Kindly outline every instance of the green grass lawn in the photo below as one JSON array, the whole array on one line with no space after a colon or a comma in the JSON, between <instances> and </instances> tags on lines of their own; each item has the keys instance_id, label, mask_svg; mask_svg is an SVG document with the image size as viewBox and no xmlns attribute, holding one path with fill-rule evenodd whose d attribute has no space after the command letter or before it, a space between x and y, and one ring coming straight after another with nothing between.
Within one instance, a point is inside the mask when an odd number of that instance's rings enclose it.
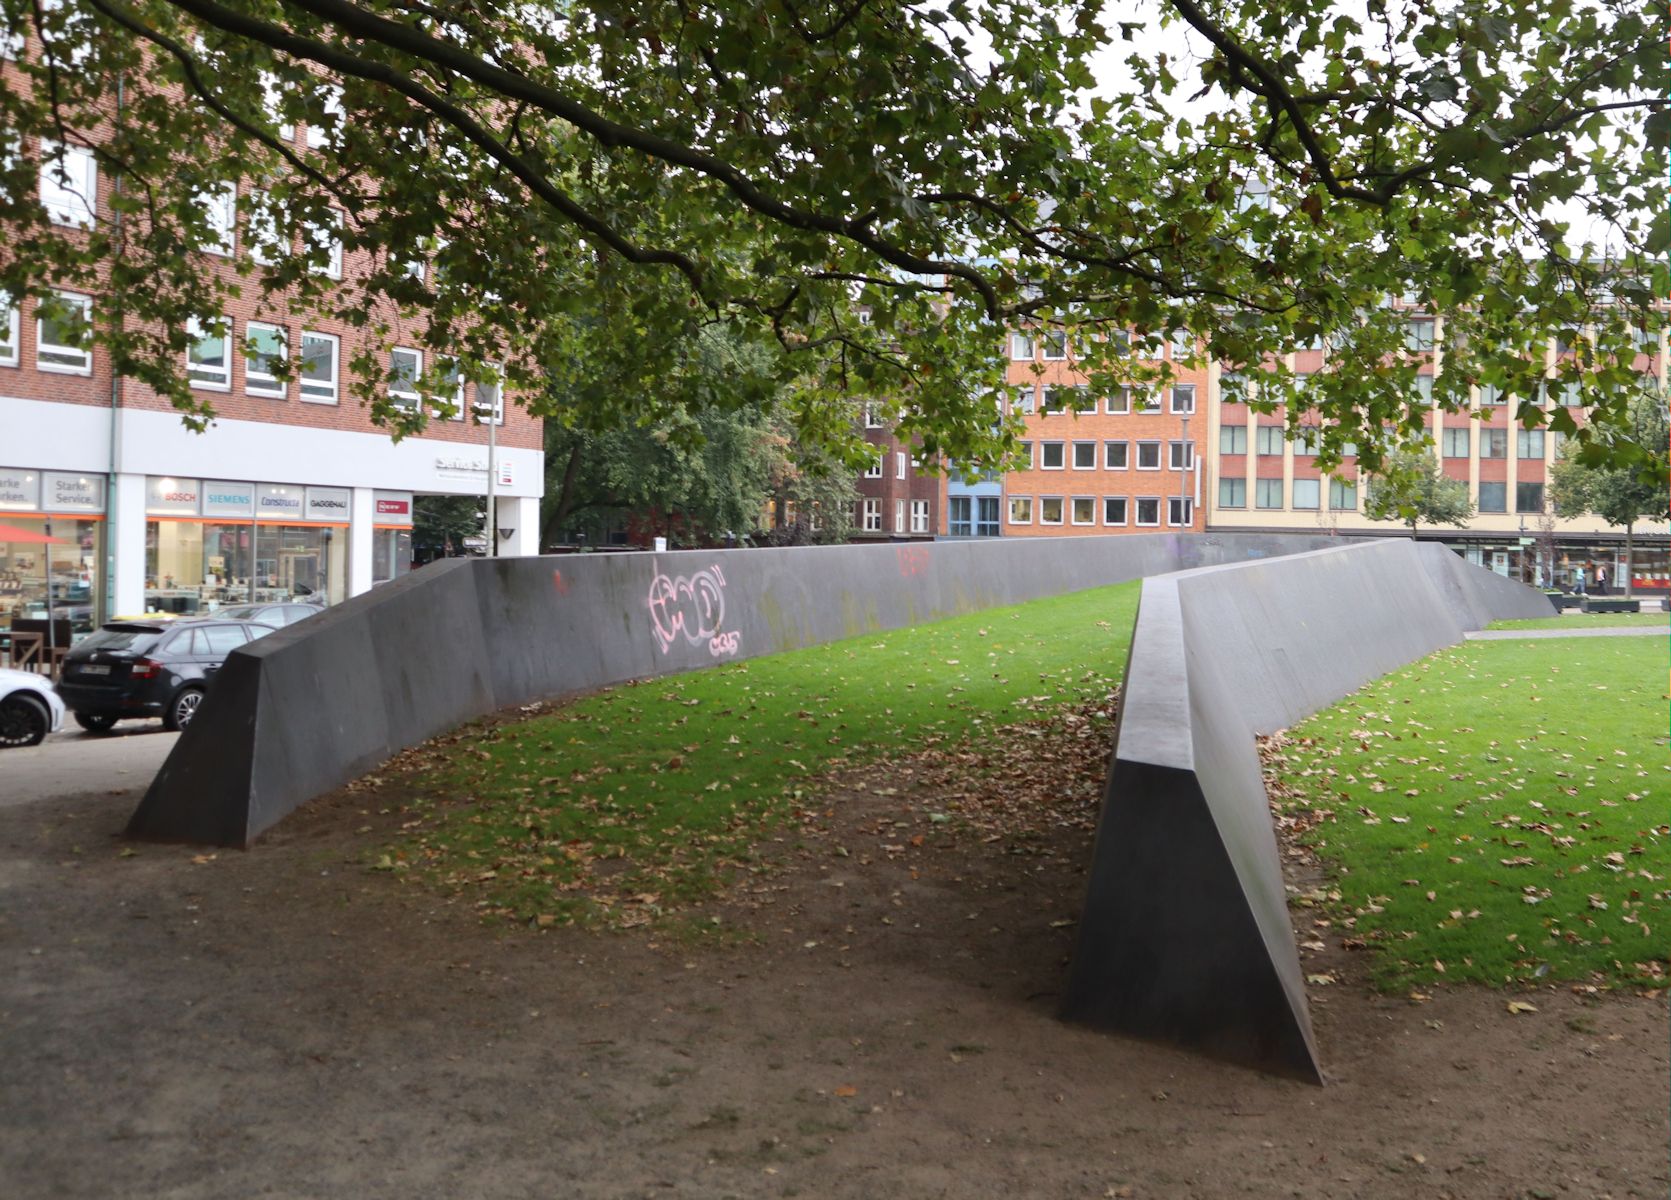
<instances>
[{"instance_id":1,"label":"green grass lawn","mask_svg":"<svg viewBox=\"0 0 1671 1200\"><path fill-rule=\"evenodd\" d=\"M632 924L705 897L752 868L757 844L781 825L811 777L836 766L878 759L1076 703L1114 688L1122 677L1140 585L1132 582L612 689L522 723L477 728L427 753L422 796L407 835L379 865L412 870L448 888L477 890L483 911L548 924L574 922Z\"/></svg>"},{"instance_id":2,"label":"green grass lawn","mask_svg":"<svg viewBox=\"0 0 1671 1200\"><path fill-rule=\"evenodd\" d=\"M1554 629L1578 630L1587 628L1640 627L1671 629L1671 613L1602 613L1590 614L1574 613L1566 616L1555 616L1526 619L1493 621L1486 627L1491 630Z\"/></svg>"},{"instance_id":3,"label":"green grass lawn","mask_svg":"<svg viewBox=\"0 0 1671 1200\"><path fill-rule=\"evenodd\" d=\"M1389 989L1465 979L1494 985L1539 979L1663 985L1671 937L1671 884L1667 883L1671 763L1667 751L1667 646L1654 638L1472 642L1445 650L1374 684L1290 731L1278 804L1325 815L1307 838L1331 866L1330 884L1318 901L1376 949L1376 982Z\"/></svg>"}]
</instances>

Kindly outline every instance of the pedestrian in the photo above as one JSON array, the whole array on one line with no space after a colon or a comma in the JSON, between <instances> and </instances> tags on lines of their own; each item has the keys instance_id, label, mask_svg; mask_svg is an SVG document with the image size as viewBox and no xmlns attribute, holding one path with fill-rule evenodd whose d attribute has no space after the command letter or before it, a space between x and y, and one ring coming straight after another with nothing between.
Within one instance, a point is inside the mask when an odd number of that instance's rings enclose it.
<instances>
[{"instance_id":1,"label":"pedestrian","mask_svg":"<svg viewBox=\"0 0 1671 1200\"><path fill-rule=\"evenodd\" d=\"M1596 594L1605 596L1607 594L1608 580L1607 570L1604 565L1598 565L1595 572L1595 586Z\"/></svg>"},{"instance_id":2,"label":"pedestrian","mask_svg":"<svg viewBox=\"0 0 1671 1200\"><path fill-rule=\"evenodd\" d=\"M1585 573L1583 565L1580 565L1574 569L1574 593L1581 596L1585 594Z\"/></svg>"}]
</instances>

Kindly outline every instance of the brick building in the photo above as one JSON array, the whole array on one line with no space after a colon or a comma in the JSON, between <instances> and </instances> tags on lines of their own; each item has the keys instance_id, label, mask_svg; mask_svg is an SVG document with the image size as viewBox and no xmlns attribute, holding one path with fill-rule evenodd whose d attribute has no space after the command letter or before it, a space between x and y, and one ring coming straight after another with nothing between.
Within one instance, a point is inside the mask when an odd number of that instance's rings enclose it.
<instances>
[{"instance_id":1,"label":"brick building","mask_svg":"<svg viewBox=\"0 0 1671 1200\"><path fill-rule=\"evenodd\" d=\"M921 463L914 448L901 440L883 421L879 405L865 404L862 411L865 441L875 449L874 464L858 477L852 537L854 541L889 540L930 540L942 531L945 483L938 465Z\"/></svg>"},{"instance_id":2,"label":"brick building","mask_svg":"<svg viewBox=\"0 0 1671 1200\"><path fill-rule=\"evenodd\" d=\"M203 434L189 431L167 401L134 379L113 378L103 352L70 346L61 323L34 301L16 303L0 294L0 522L62 539L48 547L0 538L0 617L42 615L47 593L80 624L151 611L198 612L225 603L314 592L336 601L398 576L408 568L413 497L425 494L484 495L493 471L502 554L535 554L544 471L541 425L487 387L460 388L456 417L432 419L423 434L395 443L351 396L345 372L365 335L339 322L260 300L248 284L214 331L207 316L183 362L193 388L211 396L217 417ZM62 147L63 180L43 169L38 197L56 225L84 228L109 219L112 181L85 147ZM212 205L222 242L208 255L230 279L239 256L261 251L236 216L244 182L230 180ZM399 403L418 404L418 394L399 390L423 370L422 351L397 344L370 347L398 379L391 390ZM369 264L340 250L325 270L334 278L351 278ZM61 299L97 321L104 296L64 292ZM295 378L279 379L272 366L294 354L299 360ZM307 126L287 129L298 150L310 144ZM59 147L23 146L25 156L57 155Z\"/></svg>"}]
</instances>

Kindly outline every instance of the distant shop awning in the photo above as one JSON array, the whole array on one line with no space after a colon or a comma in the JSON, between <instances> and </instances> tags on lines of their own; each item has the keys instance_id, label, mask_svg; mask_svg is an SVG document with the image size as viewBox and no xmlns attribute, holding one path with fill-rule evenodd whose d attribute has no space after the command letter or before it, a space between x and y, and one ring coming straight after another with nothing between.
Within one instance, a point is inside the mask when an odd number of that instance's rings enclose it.
<instances>
[{"instance_id":1,"label":"distant shop awning","mask_svg":"<svg viewBox=\"0 0 1671 1200\"><path fill-rule=\"evenodd\" d=\"M64 544L66 539L50 536L44 533L26 529L8 524L0 523L0 542L34 544Z\"/></svg>"}]
</instances>

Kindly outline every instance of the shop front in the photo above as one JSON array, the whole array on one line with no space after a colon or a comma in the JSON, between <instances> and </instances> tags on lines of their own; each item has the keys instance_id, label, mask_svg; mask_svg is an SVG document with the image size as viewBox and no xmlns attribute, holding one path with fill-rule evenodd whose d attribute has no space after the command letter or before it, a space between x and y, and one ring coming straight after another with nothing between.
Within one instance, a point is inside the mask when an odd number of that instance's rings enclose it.
<instances>
[{"instance_id":1,"label":"shop front","mask_svg":"<svg viewBox=\"0 0 1671 1200\"><path fill-rule=\"evenodd\" d=\"M0 624L15 619L44 619L50 607L53 617L70 620L75 633L91 630L99 619L105 528L105 480L101 475L0 467L0 527L16 532L0 532Z\"/></svg>"},{"instance_id":2,"label":"shop front","mask_svg":"<svg viewBox=\"0 0 1671 1200\"><path fill-rule=\"evenodd\" d=\"M152 476L146 479L145 611L183 614L213 611L227 604L320 598L332 604L346 597L350 489Z\"/></svg>"},{"instance_id":3,"label":"shop front","mask_svg":"<svg viewBox=\"0 0 1671 1200\"><path fill-rule=\"evenodd\" d=\"M375 491L373 499L374 519L372 549L372 581L374 585L385 583L402 576L410 570L413 559L412 525L414 500L411 492Z\"/></svg>"}]
</instances>

